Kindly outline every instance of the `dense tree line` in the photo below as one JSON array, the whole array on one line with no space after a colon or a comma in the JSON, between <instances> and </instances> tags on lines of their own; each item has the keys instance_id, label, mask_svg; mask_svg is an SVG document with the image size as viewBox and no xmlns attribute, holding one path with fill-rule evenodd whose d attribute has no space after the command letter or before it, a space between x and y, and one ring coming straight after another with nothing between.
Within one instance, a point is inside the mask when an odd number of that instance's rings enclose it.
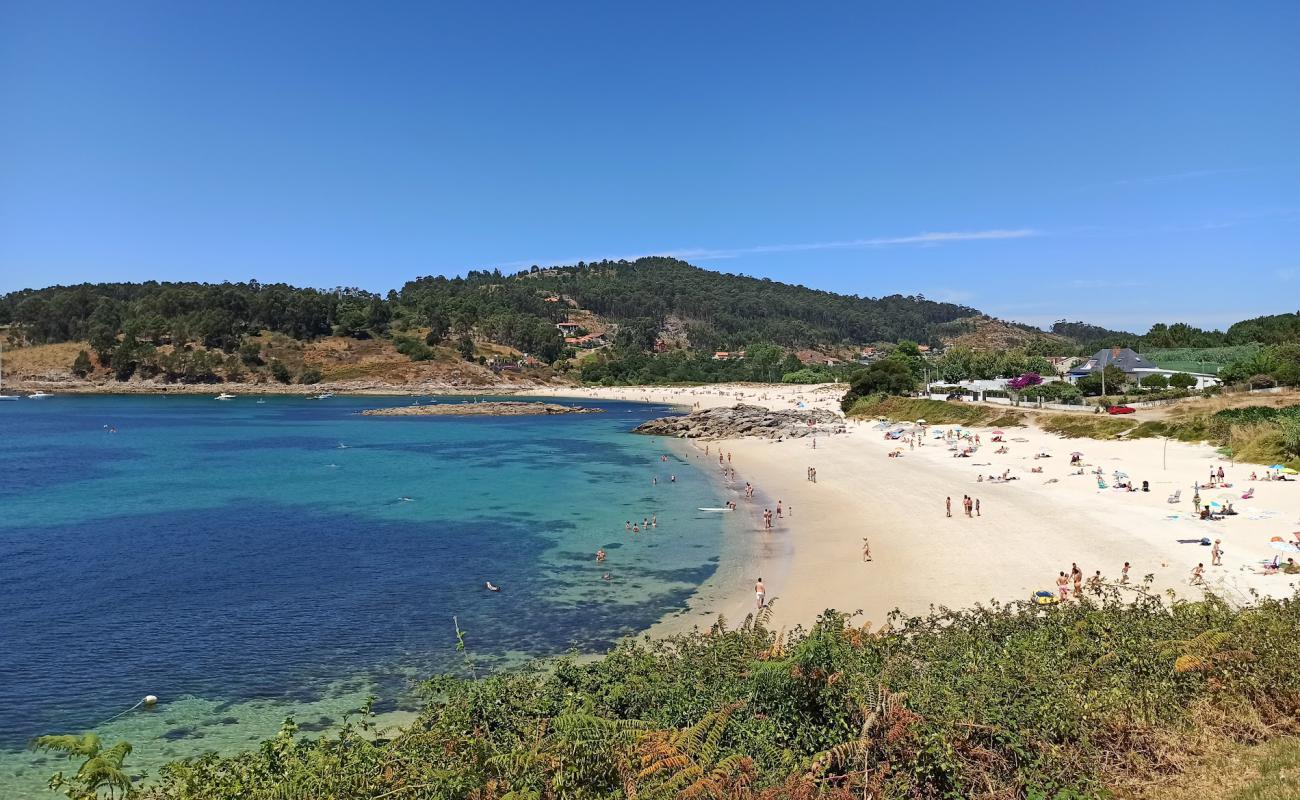
<instances>
[{"instance_id":1,"label":"dense tree line","mask_svg":"<svg viewBox=\"0 0 1300 800\"><path fill-rule=\"evenodd\" d=\"M914 297L895 295L876 299L837 294L764 279L707 271L676 259L655 257L631 261L609 261L531 272L533 285L573 298L583 307L616 319L648 319L659 325L670 316L685 322L692 347L702 350L739 349L756 342L769 342L788 347L800 347L909 339L929 343L934 325L980 313L971 308Z\"/></svg>"},{"instance_id":2,"label":"dense tree line","mask_svg":"<svg viewBox=\"0 0 1300 800\"><path fill-rule=\"evenodd\" d=\"M0 324L11 324L10 336L31 343L86 341L96 361L120 375L156 373L191 380L266 366L246 358L229 360L251 336L270 331L303 341L327 335L392 338L399 351L418 361L433 357L431 347L445 343L472 358L475 339L508 345L550 363L569 353L556 326L577 307L599 314L614 326L610 347L580 368L584 380L608 383L678 381L779 380L804 368L786 354L792 349L909 341L936 344L979 313L965 306L900 295L876 298L841 295L768 280L704 270L675 259L657 257L528 270L509 276L499 271L472 271L463 277L421 277L383 295L353 288L323 290L253 282L215 284L158 282L86 284L23 290L0 296ZM1154 325L1144 336L1061 320L1051 330L1076 342L1080 356L1104 347L1212 349L1255 342L1269 346L1228 371L1231 379L1266 373L1290 384L1295 358L1287 344L1300 342L1300 314L1282 314L1241 321L1222 333L1180 323ZM1042 356L1060 344L988 353L956 347L939 361L925 364L916 353L908 363L919 378L929 366L933 380L1010 377L1029 371L1052 372ZM649 355L667 326L688 337L690 352ZM174 349L216 351L226 356L178 356L166 365L154 351L169 345ZM745 361L713 361L713 350L751 350ZM754 358L764 344L777 347L776 365Z\"/></svg>"},{"instance_id":3,"label":"dense tree line","mask_svg":"<svg viewBox=\"0 0 1300 800\"><path fill-rule=\"evenodd\" d=\"M1117 346L1141 350L1157 348L1213 348L1257 343L1266 345L1300 341L1300 312L1263 316L1237 322L1224 331L1206 330L1184 323L1156 323L1144 334L1116 331L1080 322L1058 321L1052 325L1051 332L1072 339L1079 344L1078 355L1090 354L1101 348Z\"/></svg>"}]
</instances>

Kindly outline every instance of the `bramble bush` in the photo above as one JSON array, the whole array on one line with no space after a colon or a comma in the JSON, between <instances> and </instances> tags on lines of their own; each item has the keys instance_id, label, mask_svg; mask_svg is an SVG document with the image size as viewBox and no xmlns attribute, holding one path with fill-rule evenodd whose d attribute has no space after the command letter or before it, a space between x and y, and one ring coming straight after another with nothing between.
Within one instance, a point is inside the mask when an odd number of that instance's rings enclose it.
<instances>
[{"instance_id":1,"label":"bramble bush","mask_svg":"<svg viewBox=\"0 0 1300 800\"><path fill-rule=\"evenodd\" d=\"M583 663L569 657L479 679L443 675L422 685L429 702L415 723L391 737L367 735L367 716L320 740L299 736L292 722L257 751L229 757L210 755L170 764L144 796L161 800L298 797L495 799L550 798L955 798L978 797L1090 798L1139 785L1226 741L1253 742L1295 731L1300 704L1300 599L1258 599L1253 607L1235 608L1213 597L1197 602L1161 599L1142 586L1105 588L1100 595L1064 605L994 604L961 611L941 609L921 618L894 614L882 628L830 610L809 630L773 631L764 612L731 630L723 624L670 638L625 641L599 660Z\"/></svg>"}]
</instances>

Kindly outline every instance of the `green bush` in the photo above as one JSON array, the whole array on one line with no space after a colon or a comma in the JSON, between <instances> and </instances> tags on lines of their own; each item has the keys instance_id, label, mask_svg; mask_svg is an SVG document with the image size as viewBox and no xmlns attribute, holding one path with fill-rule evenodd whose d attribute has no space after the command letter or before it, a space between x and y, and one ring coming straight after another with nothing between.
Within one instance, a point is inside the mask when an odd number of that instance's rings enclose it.
<instances>
[{"instance_id":1,"label":"green bush","mask_svg":"<svg viewBox=\"0 0 1300 800\"><path fill-rule=\"evenodd\" d=\"M394 336L393 340L396 350L400 353L407 356L413 361L425 361L433 358L434 352L428 345L416 338L400 336Z\"/></svg>"},{"instance_id":2,"label":"green bush","mask_svg":"<svg viewBox=\"0 0 1300 800\"><path fill-rule=\"evenodd\" d=\"M275 380L281 383L286 384L290 383L292 379L292 375L288 367L282 362L278 360L272 360L270 365L271 373Z\"/></svg>"},{"instance_id":3,"label":"green bush","mask_svg":"<svg viewBox=\"0 0 1300 800\"><path fill-rule=\"evenodd\" d=\"M93 365L86 350L80 350L71 367L71 372L76 376L83 379L93 371Z\"/></svg>"},{"instance_id":4,"label":"green bush","mask_svg":"<svg viewBox=\"0 0 1300 800\"><path fill-rule=\"evenodd\" d=\"M147 798L178 800L290 797L548 798L715 797L742 800L885 798L928 800L965 797L1098 798L1131 784L1163 785L1180 763L1193 763L1232 738L1261 740L1295 728L1300 708L1300 599L1260 600L1254 607L1236 608L1215 599L1167 604L1141 587L1114 588L1065 605L998 604L911 618L895 613L884 628L828 610L812 629L776 632L761 614L735 629L724 625L662 640L626 640L598 661L568 659L477 680L445 675L423 684L429 703L412 725L395 735L373 738L367 709L338 734L315 739L299 736L292 722L258 750L226 758L211 754L168 765ZM1178 752L1179 762L1149 758L1157 752Z\"/></svg>"}]
</instances>

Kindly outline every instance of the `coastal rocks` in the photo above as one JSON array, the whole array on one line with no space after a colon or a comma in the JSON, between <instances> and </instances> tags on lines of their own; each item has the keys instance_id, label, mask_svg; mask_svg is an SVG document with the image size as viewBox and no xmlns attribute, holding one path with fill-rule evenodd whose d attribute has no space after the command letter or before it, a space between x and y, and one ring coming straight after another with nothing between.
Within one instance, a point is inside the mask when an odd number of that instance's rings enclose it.
<instances>
[{"instance_id":1,"label":"coastal rocks","mask_svg":"<svg viewBox=\"0 0 1300 800\"><path fill-rule=\"evenodd\" d=\"M831 411L819 409L776 411L759 406L739 404L733 407L720 407L696 411L684 416L657 418L639 426L632 432L649 435L672 436L680 438L723 439L749 437L777 439L829 435L843 430L843 420Z\"/></svg>"},{"instance_id":2,"label":"coastal rocks","mask_svg":"<svg viewBox=\"0 0 1300 800\"><path fill-rule=\"evenodd\" d=\"M494 402L464 402L394 407L363 410L360 414L366 416L448 416L479 415L500 416L580 414L603 413L603 409L537 402L496 401Z\"/></svg>"}]
</instances>

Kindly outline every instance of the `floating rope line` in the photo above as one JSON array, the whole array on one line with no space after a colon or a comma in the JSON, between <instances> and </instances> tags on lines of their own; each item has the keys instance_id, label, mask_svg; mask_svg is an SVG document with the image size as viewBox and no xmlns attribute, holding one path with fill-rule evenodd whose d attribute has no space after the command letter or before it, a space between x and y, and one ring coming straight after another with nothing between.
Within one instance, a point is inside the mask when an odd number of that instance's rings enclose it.
<instances>
[{"instance_id":1,"label":"floating rope line","mask_svg":"<svg viewBox=\"0 0 1300 800\"><path fill-rule=\"evenodd\" d=\"M154 706L158 701L157 697L153 695L147 695L134 705L124 711L105 720L95 727L101 727L143 706L150 707Z\"/></svg>"}]
</instances>

